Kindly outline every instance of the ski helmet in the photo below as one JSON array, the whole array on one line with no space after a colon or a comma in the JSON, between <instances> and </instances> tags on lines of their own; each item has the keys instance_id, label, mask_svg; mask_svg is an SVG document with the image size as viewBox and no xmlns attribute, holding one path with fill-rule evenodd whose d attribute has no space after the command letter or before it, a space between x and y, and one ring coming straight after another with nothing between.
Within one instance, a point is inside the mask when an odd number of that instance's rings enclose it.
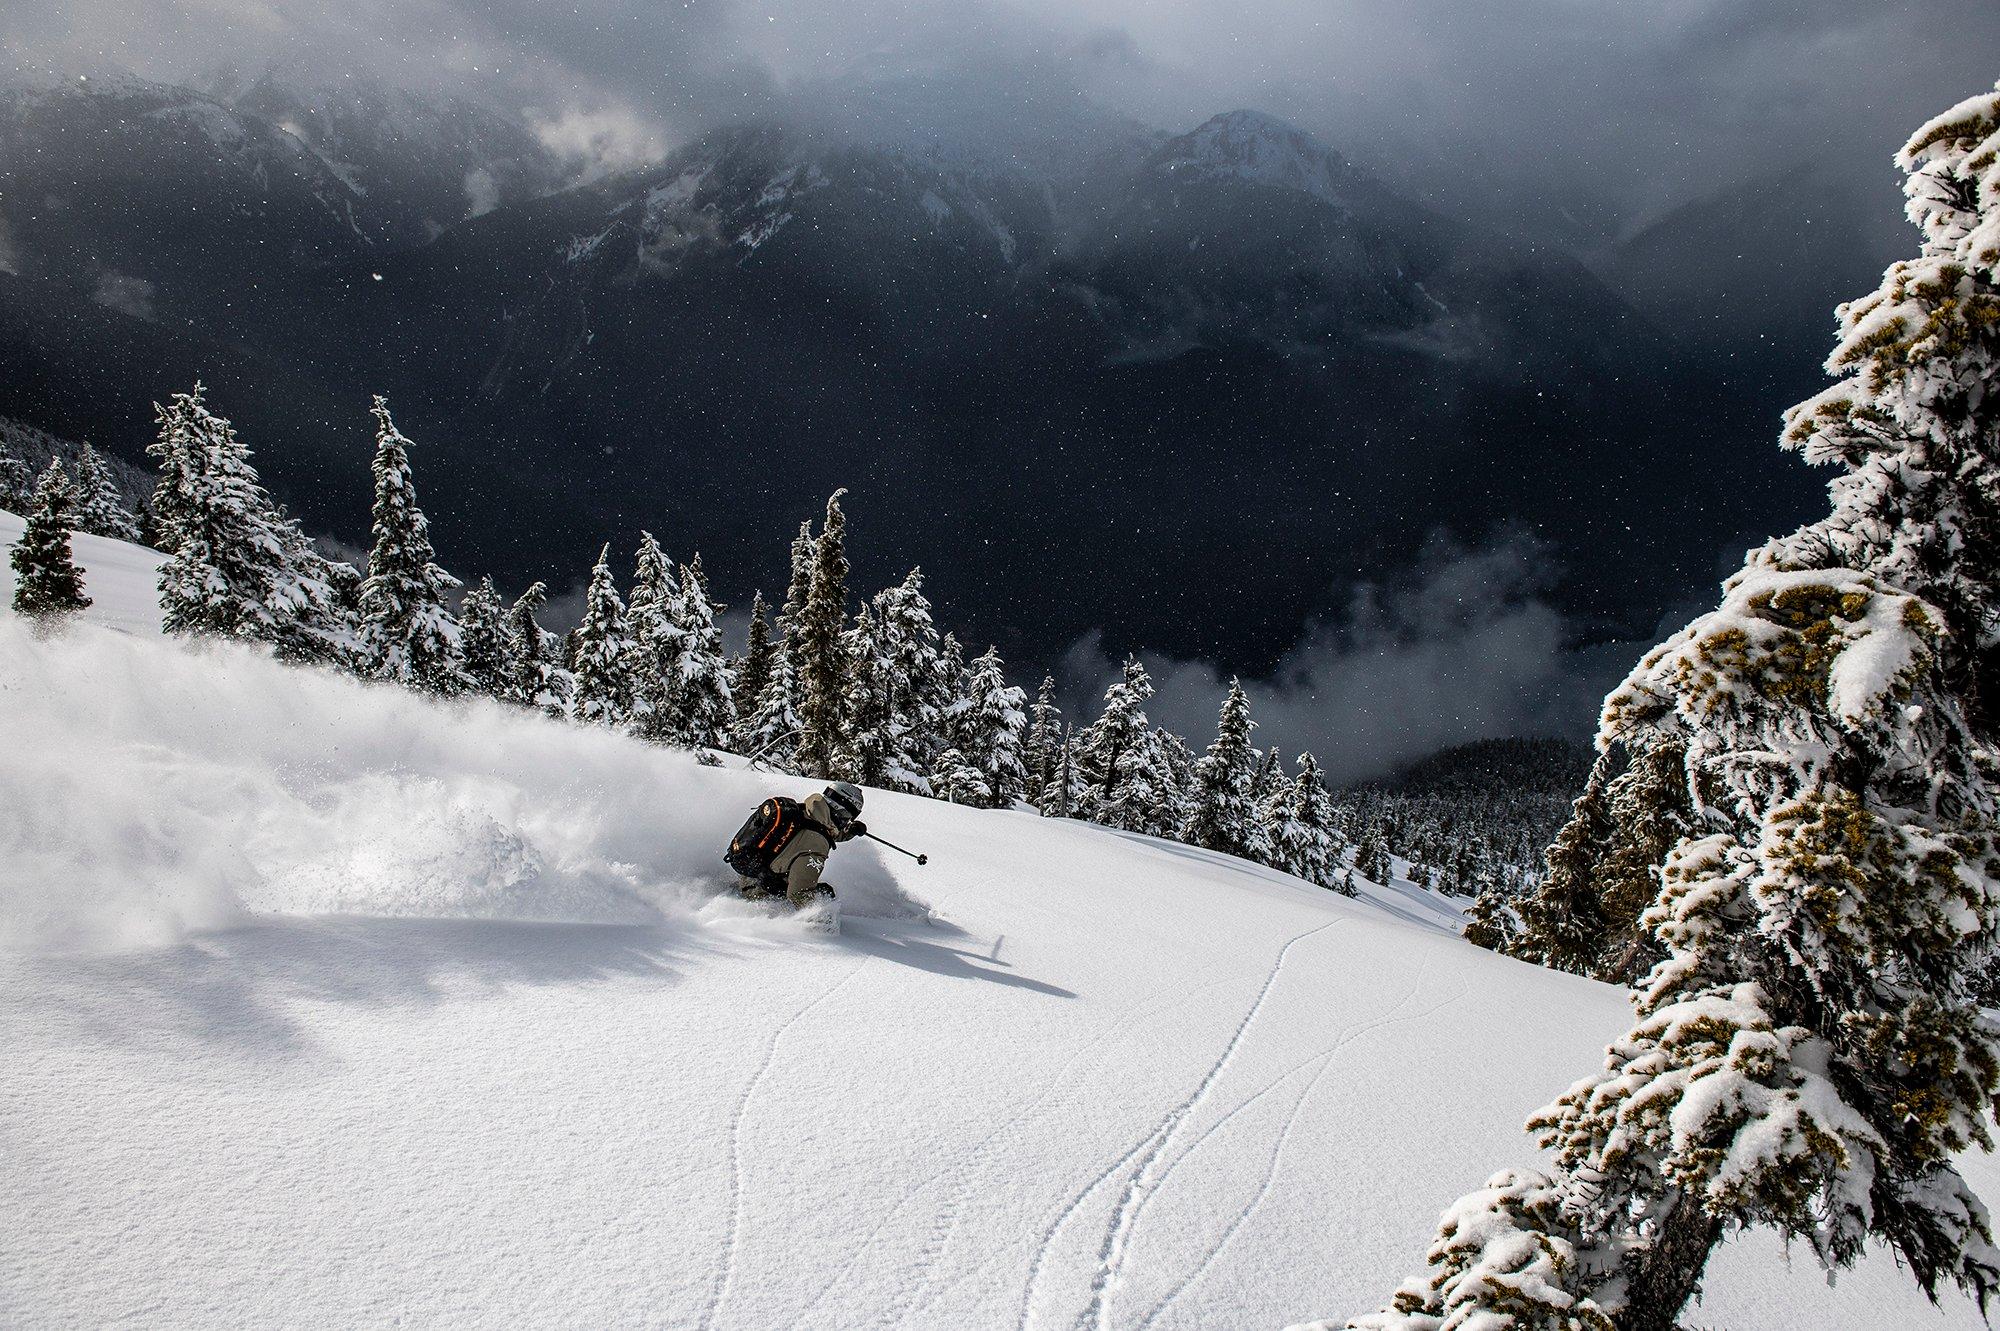
<instances>
[{"instance_id":1,"label":"ski helmet","mask_svg":"<svg viewBox=\"0 0 2000 1331\"><path fill-rule=\"evenodd\" d=\"M857 785L843 781L837 781L830 784L824 792L824 797L835 812L843 826L859 817L863 806L863 792Z\"/></svg>"}]
</instances>

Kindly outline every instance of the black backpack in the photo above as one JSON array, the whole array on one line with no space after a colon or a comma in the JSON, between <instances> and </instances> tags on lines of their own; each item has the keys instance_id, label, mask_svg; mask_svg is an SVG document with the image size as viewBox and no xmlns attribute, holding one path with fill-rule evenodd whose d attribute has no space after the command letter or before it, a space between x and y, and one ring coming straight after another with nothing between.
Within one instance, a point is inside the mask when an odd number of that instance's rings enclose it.
<instances>
[{"instance_id":1,"label":"black backpack","mask_svg":"<svg viewBox=\"0 0 2000 1331\"><path fill-rule=\"evenodd\" d=\"M730 868L747 878L759 878L769 871L772 861L781 853L801 828L818 826L806 813L800 802L787 797L778 796L765 799L749 817L732 840L724 858Z\"/></svg>"}]
</instances>

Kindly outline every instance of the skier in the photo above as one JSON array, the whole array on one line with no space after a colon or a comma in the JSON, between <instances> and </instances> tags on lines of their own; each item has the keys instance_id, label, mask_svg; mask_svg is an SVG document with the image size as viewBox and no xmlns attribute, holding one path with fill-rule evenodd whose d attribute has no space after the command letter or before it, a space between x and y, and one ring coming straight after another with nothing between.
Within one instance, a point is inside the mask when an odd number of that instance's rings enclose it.
<instances>
[{"instance_id":1,"label":"skier","mask_svg":"<svg viewBox=\"0 0 2000 1331\"><path fill-rule=\"evenodd\" d=\"M802 909L820 897L833 898L833 889L819 879L832 846L866 834L866 826L860 819L864 793L852 783L838 781L800 802L777 796L763 802L738 833L724 859L738 872L741 894L754 901L785 897L794 908Z\"/></svg>"}]
</instances>

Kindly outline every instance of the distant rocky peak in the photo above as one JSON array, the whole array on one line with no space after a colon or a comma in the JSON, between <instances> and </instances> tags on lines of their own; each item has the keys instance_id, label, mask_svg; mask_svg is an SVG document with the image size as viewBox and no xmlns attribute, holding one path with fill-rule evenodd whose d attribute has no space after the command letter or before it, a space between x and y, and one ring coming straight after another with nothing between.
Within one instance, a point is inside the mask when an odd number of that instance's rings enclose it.
<instances>
[{"instance_id":1,"label":"distant rocky peak","mask_svg":"<svg viewBox=\"0 0 2000 1331\"><path fill-rule=\"evenodd\" d=\"M1228 180L1302 192L1341 205L1349 204L1367 179L1334 150L1309 133L1281 119L1257 111L1239 110L1214 116L1193 130L1169 140L1156 151L1151 163L1155 169L1195 178Z\"/></svg>"}]
</instances>

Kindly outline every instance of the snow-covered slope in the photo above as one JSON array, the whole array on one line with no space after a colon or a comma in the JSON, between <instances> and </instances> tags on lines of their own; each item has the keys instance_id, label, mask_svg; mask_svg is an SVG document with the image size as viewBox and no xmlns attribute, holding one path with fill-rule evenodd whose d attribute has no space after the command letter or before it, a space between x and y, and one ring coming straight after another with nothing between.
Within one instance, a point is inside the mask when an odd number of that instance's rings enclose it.
<instances>
[{"instance_id":1,"label":"snow-covered slope","mask_svg":"<svg viewBox=\"0 0 2000 1331\"><path fill-rule=\"evenodd\" d=\"M722 1327L1256 1327L1370 1308L1418 1264L1439 1207L1497 1167L1529 1158L1519 1120L1591 1063L1626 1018L1622 994L1467 947L1421 901L1352 901L1222 857L1070 823L871 794L870 826L932 856L922 869L863 843L833 857L848 914L840 937L812 935L721 893L720 843L759 793L803 783L697 766L684 757L482 704L445 707L220 646L200 650L88 624L46 643L0 612L0 1145L0 1323L12 1325L643 1325ZM1976 1326L1963 1303L1932 1312L1885 1259L1830 1290L1759 1240L1726 1250L1698 1322L1740 1330ZM79 541L99 605L133 629L148 558ZM2000 1196L2000 1171L1974 1161L1973 1180Z\"/></svg>"}]
</instances>

